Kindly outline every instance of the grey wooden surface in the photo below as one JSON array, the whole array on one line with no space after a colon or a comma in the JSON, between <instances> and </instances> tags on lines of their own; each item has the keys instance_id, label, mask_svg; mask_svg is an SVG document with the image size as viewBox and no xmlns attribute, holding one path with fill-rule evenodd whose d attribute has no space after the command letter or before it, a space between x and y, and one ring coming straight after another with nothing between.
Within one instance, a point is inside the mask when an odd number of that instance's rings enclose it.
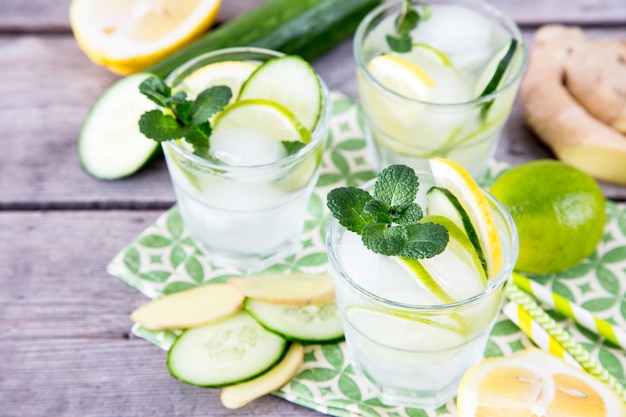
<instances>
[{"instance_id":1,"label":"grey wooden surface","mask_svg":"<svg viewBox=\"0 0 626 417\"><path fill-rule=\"evenodd\" d=\"M76 138L82 122L91 105L118 77L91 63L77 47L68 24L69 0L0 0L0 12L0 220L0 417L85 416L312 416L320 414L269 395L235 412L220 407L218 391L195 388L171 379L165 367L165 353L130 334L129 313L147 299L104 271L107 263L127 243L175 202L165 165L159 157L137 175L115 182L97 181L83 172L76 156ZM553 22L582 25L591 37L615 36L626 39L626 3L622 0L496 0L492 1L519 22L530 45L537 26ZM497 152L497 157L513 164L553 155L526 129L516 104ZM343 43L313 63L330 87L357 99L350 38ZM225 21L258 4L260 0L224 0L218 20ZM626 201L626 188L603 184L606 196L617 201Z\"/></svg>"}]
</instances>

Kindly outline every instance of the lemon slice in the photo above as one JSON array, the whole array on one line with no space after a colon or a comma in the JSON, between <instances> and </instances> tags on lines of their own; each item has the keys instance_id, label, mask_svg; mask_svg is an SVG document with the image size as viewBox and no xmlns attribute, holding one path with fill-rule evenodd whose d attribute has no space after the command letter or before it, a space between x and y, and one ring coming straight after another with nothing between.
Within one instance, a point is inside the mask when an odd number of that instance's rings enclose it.
<instances>
[{"instance_id":1,"label":"lemon slice","mask_svg":"<svg viewBox=\"0 0 626 417\"><path fill-rule=\"evenodd\" d=\"M482 190L466 170L456 162L442 158L432 158L430 162L430 167L437 186L448 189L458 200L467 214L478 235L478 240L481 246L477 251L485 257L487 277L491 277L499 271L503 262L501 243L495 219L487 198Z\"/></svg>"},{"instance_id":2,"label":"lemon slice","mask_svg":"<svg viewBox=\"0 0 626 417\"><path fill-rule=\"evenodd\" d=\"M383 85L387 88L396 93L417 100L425 100L430 92L436 85L435 80L430 76L428 72L418 65L395 55L385 54L374 57L369 63L367 67L369 72Z\"/></svg>"},{"instance_id":3,"label":"lemon slice","mask_svg":"<svg viewBox=\"0 0 626 417\"><path fill-rule=\"evenodd\" d=\"M195 71L183 80L180 87L184 89L192 98L196 96L206 89L214 86L221 85L228 86L231 90L234 101L239 94L239 90L243 84L260 64L244 61L225 61L219 62L205 66Z\"/></svg>"},{"instance_id":4,"label":"lemon slice","mask_svg":"<svg viewBox=\"0 0 626 417\"><path fill-rule=\"evenodd\" d=\"M552 416L587 417L622 416L626 415L626 407L621 399L611 388L590 375L569 365L557 357L535 348L529 348L512 356L486 359L469 369L463 377L458 392L457 405L458 417L498 416Z\"/></svg>"},{"instance_id":5,"label":"lemon slice","mask_svg":"<svg viewBox=\"0 0 626 417\"><path fill-rule=\"evenodd\" d=\"M245 129L256 129L261 131L278 141L300 141L306 143L310 142L310 133L299 121L290 110L278 103L267 100L259 99L252 99L250 100L240 100L230 105L221 113L216 116L213 132L217 134L230 130Z\"/></svg>"},{"instance_id":6,"label":"lemon slice","mask_svg":"<svg viewBox=\"0 0 626 417\"><path fill-rule=\"evenodd\" d=\"M102 65L119 74L127 74L140 71L153 64L185 45L208 29L215 20L221 4L221 0L157 0L153 1L125 0L73 0L70 6L70 23L75 37L80 47L93 62Z\"/></svg>"}]
</instances>

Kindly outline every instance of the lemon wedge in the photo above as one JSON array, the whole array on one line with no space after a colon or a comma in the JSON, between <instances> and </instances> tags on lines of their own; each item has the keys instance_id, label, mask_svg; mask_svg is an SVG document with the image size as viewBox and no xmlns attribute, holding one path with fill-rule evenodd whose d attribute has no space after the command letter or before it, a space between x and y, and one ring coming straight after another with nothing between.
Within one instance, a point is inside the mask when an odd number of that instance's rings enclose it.
<instances>
[{"instance_id":1,"label":"lemon wedge","mask_svg":"<svg viewBox=\"0 0 626 417\"><path fill-rule=\"evenodd\" d=\"M387 88L398 94L417 100L425 100L429 93L436 85L435 80L430 76L428 72L418 65L395 55L384 54L376 57L370 61L367 67L369 72L383 85Z\"/></svg>"},{"instance_id":2,"label":"lemon wedge","mask_svg":"<svg viewBox=\"0 0 626 417\"><path fill-rule=\"evenodd\" d=\"M486 264L487 278L491 277L499 271L503 264L502 246L495 219L487 198L485 194L468 172L459 164L451 160L442 158L432 158L429 163L436 185L447 189L456 197L468 216L477 234L481 248L478 252L482 251Z\"/></svg>"},{"instance_id":3,"label":"lemon wedge","mask_svg":"<svg viewBox=\"0 0 626 417\"><path fill-rule=\"evenodd\" d=\"M116 73L124 75L140 71L155 63L185 45L204 32L214 23L221 4L221 0L190 0L186 1L170 0L73 0L70 6L70 24L79 46L92 61L103 66Z\"/></svg>"},{"instance_id":4,"label":"lemon wedge","mask_svg":"<svg viewBox=\"0 0 626 417\"><path fill-rule=\"evenodd\" d=\"M458 391L457 406L459 417L497 416L558 416L579 417L626 416L626 407L621 399L611 388L587 373L575 368L553 355L535 348L529 348L512 356L486 359L469 369L463 377Z\"/></svg>"}]
</instances>

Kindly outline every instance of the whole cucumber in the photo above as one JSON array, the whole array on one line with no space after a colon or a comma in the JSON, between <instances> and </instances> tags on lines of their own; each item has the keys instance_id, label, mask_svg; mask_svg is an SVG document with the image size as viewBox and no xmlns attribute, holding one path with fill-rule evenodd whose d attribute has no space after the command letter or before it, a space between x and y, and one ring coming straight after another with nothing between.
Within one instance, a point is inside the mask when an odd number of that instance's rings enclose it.
<instances>
[{"instance_id":1,"label":"whole cucumber","mask_svg":"<svg viewBox=\"0 0 626 417\"><path fill-rule=\"evenodd\" d=\"M239 46L253 46L276 50L288 54L299 55L308 60L312 59L324 53L353 33L361 19L372 9L381 3L381 0L270 0L211 30L205 35L144 71L164 78L172 71L185 62L201 54L223 48Z\"/></svg>"}]
</instances>

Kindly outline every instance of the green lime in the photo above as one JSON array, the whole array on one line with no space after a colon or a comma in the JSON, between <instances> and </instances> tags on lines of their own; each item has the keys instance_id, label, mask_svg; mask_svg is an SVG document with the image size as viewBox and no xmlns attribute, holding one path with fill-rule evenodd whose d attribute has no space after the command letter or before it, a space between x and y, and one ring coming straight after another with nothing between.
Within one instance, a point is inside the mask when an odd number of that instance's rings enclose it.
<instances>
[{"instance_id":1,"label":"green lime","mask_svg":"<svg viewBox=\"0 0 626 417\"><path fill-rule=\"evenodd\" d=\"M578 169L556 160L538 160L521 165L506 172L495 181L490 190L493 195L508 209L517 227L519 236L519 255L515 270L529 273L544 274L559 272L571 268L593 253L603 234L605 223L605 201L603 193L594 179Z\"/></svg>"}]
</instances>

